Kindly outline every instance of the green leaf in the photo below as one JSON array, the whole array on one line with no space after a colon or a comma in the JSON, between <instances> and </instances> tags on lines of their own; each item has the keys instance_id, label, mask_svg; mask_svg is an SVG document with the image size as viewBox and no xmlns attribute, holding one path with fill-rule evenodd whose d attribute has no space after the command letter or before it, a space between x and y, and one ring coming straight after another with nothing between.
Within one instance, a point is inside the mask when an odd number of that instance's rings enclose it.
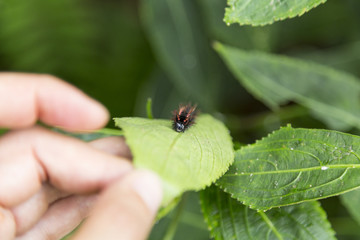
<instances>
[{"instance_id":1,"label":"green leaf","mask_svg":"<svg viewBox=\"0 0 360 240\"><path fill-rule=\"evenodd\" d=\"M246 0L227 0L229 7L225 9L225 16L224 20L227 24L234 23L238 23L242 25L246 24L255 26L260 25L270 24L276 21L283 20L287 18L291 18L302 15L306 12L322 3L326 2L326 0L281 0L260 0L256 1Z\"/></svg>"},{"instance_id":2,"label":"green leaf","mask_svg":"<svg viewBox=\"0 0 360 240\"><path fill-rule=\"evenodd\" d=\"M326 218L326 214L321 207L319 203L315 201L304 203L297 205L273 209L265 213L252 210L243 205L215 186L212 186L200 192L202 210L206 221L211 231L212 236L217 240L225 240L230 239L234 240L257 239L298 239L296 240L322 239L326 240L331 239L335 239L334 232Z\"/></svg>"},{"instance_id":3,"label":"green leaf","mask_svg":"<svg viewBox=\"0 0 360 240\"><path fill-rule=\"evenodd\" d=\"M270 43L272 42L268 35L270 33L269 28L264 27L262 28L254 28L250 26L242 26L234 25L228 26L223 22L224 14L224 9L226 6L226 1L212 0L198 0L199 7L203 16L203 21L209 36L209 38L213 39L230 44L230 45L239 47L243 49L249 49L257 47L261 49L267 48Z\"/></svg>"},{"instance_id":4,"label":"green leaf","mask_svg":"<svg viewBox=\"0 0 360 240\"><path fill-rule=\"evenodd\" d=\"M271 108L275 110L281 105L290 101L294 101L312 110L315 115L333 128L339 129L343 129L349 126L354 126L360 129L360 104L359 100L360 90L360 80L348 74L317 64L280 56L258 52L248 52L217 43L216 42L215 48L233 73L248 91Z\"/></svg>"},{"instance_id":5,"label":"green leaf","mask_svg":"<svg viewBox=\"0 0 360 240\"><path fill-rule=\"evenodd\" d=\"M220 75L216 64L214 64L216 55L212 52L204 31L196 4L193 0L172 1L166 0L143 0L141 3L141 14L144 26L148 34L149 40L159 63L174 84L181 92L209 110L214 110L217 99L214 94L217 94Z\"/></svg>"},{"instance_id":6,"label":"green leaf","mask_svg":"<svg viewBox=\"0 0 360 240\"><path fill-rule=\"evenodd\" d=\"M292 56L306 60L311 60L319 63L339 70L348 72L356 76L360 76L360 67L359 69L360 61L359 57L360 53L360 41L355 41L357 42L352 42L348 43L348 42L342 45L328 48L315 51L307 49L300 49L292 52Z\"/></svg>"},{"instance_id":7,"label":"green leaf","mask_svg":"<svg viewBox=\"0 0 360 240\"><path fill-rule=\"evenodd\" d=\"M340 196L340 198L342 202L347 209L348 211L351 215L357 222L360 226L360 213L359 209L360 203L360 189L358 189L344 194Z\"/></svg>"},{"instance_id":8,"label":"green leaf","mask_svg":"<svg viewBox=\"0 0 360 240\"><path fill-rule=\"evenodd\" d=\"M251 208L265 210L275 207L289 205L306 201L325 198L347 192L360 187L360 137L334 131L309 129L295 129L288 126L276 131L260 141L236 151L234 164L230 167L228 172L217 182L220 187Z\"/></svg>"},{"instance_id":9,"label":"green leaf","mask_svg":"<svg viewBox=\"0 0 360 240\"><path fill-rule=\"evenodd\" d=\"M172 122L169 120L147 119L141 118L115 118L115 125L123 129L126 141L130 148L133 155L133 160L136 167L150 169L159 174L163 181L164 193L164 198L163 203L165 205L175 197L188 190L199 190L210 184L223 175L233 161L234 157L231 138L228 130L221 122L206 114L202 114L196 118L196 123L183 133L178 133L172 129Z\"/></svg>"}]
</instances>

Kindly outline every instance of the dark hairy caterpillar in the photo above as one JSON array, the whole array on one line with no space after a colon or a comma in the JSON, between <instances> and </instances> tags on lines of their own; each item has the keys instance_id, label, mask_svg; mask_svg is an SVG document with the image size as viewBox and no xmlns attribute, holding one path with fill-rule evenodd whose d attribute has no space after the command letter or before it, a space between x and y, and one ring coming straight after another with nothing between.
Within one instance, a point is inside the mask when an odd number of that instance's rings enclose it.
<instances>
[{"instance_id":1,"label":"dark hairy caterpillar","mask_svg":"<svg viewBox=\"0 0 360 240\"><path fill-rule=\"evenodd\" d=\"M185 130L195 123L195 119L197 114L197 108L196 110L197 105L194 105L188 104L186 105L181 105L180 104L179 109L173 111L173 129L177 132L185 132Z\"/></svg>"}]
</instances>

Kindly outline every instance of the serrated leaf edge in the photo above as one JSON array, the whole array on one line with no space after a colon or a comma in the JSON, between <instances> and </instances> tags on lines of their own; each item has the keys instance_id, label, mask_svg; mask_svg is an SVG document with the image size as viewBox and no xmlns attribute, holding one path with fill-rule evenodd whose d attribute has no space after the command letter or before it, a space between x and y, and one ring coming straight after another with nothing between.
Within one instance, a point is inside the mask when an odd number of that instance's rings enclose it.
<instances>
[{"instance_id":1,"label":"serrated leaf edge","mask_svg":"<svg viewBox=\"0 0 360 240\"><path fill-rule=\"evenodd\" d=\"M258 209L256 205L253 205L245 200L242 199L237 197L232 193L227 190L229 189L223 187L215 181L215 185L221 189L225 192L229 194L232 198L254 210L261 211L265 212L273 208L280 207L289 206L306 202L314 201L336 196L355 190L360 189L360 186L353 188L334 194L328 195L325 197L321 197L310 199L300 201L288 204L279 205L275 205L268 208L261 207L259 208ZM277 132L282 129L300 129L305 130L324 131L335 132L341 134L350 136L360 138L360 136L357 136L342 132L334 130L318 129L293 128L292 128L291 124L287 124L286 126L282 126L279 130L275 130L270 133L269 132L267 136L262 137L260 140L256 140L254 144L249 144L246 146L240 148L239 150L235 151L235 153L242 150L244 148L250 148L254 147L254 145L258 144L262 144L261 142L270 137Z\"/></svg>"},{"instance_id":2,"label":"serrated leaf edge","mask_svg":"<svg viewBox=\"0 0 360 240\"><path fill-rule=\"evenodd\" d=\"M219 173L219 174L214 176L214 180L198 188L185 189L181 189L177 188L176 186L176 189L178 189L182 192L189 191L200 191L212 185L213 184L222 176L229 170L230 166L234 163L235 157L235 152L233 149L233 155L232 159L224 169L225 170ZM116 122L115 120L120 118L116 117L112 119L115 123L115 127L116 126L122 129L125 140L126 142L126 130L121 128ZM223 122L222 122L215 118L218 121L226 128L226 127ZM230 142L232 142L232 137L229 133ZM166 119L157 119L160 120L168 120ZM131 151L131 146L129 146L129 147Z\"/></svg>"},{"instance_id":3,"label":"serrated leaf edge","mask_svg":"<svg viewBox=\"0 0 360 240\"><path fill-rule=\"evenodd\" d=\"M294 18L295 17L299 17L308 12L312 9L317 7L322 4L323 4L328 0L323 0L315 5L304 8L300 13L286 16L281 17L277 18L278 17L273 17L272 19L267 22L254 23L254 22L249 21L239 22L235 20L232 20L227 17L227 12L232 11L233 6L230 6L230 0L228 0L227 3L228 7L225 8L225 15L223 20L228 26L234 23L238 23L241 26L248 25L256 27L257 26L263 27L263 26L272 24L277 21L282 21L286 19Z\"/></svg>"}]
</instances>

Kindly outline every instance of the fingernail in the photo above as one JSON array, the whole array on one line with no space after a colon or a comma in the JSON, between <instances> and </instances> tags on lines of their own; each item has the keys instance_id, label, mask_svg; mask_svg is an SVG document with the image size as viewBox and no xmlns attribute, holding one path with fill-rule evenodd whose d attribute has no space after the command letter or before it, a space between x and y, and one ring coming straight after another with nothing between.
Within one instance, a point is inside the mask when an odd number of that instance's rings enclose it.
<instances>
[{"instance_id":1,"label":"fingernail","mask_svg":"<svg viewBox=\"0 0 360 240\"><path fill-rule=\"evenodd\" d=\"M154 173L150 171L146 170L137 170L136 176L134 181L133 182L132 186L135 191L143 200L151 212L154 214L156 213L161 203L162 199L162 187L161 182L158 176Z\"/></svg>"}]
</instances>

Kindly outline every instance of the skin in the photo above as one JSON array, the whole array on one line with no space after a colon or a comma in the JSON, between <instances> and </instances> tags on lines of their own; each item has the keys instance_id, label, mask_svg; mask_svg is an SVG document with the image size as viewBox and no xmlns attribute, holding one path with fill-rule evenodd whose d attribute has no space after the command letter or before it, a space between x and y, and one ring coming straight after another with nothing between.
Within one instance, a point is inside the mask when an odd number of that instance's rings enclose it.
<instances>
[{"instance_id":1,"label":"skin","mask_svg":"<svg viewBox=\"0 0 360 240\"><path fill-rule=\"evenodd\" d=\"M109 113L102 105L67 83L49 75L2 73L0 77L0 128L12 129L0 138L0 240L19 239L60 239L86 219L72 239L145 239L151 228L153 220L162 198L160 179L153 172L142 170L135 170L131 163L131 154L123 139L118 137L104 138L88 143L56 133L35 125L38 120L50 126L56 126L73 131L87 131L99 129L105 125L109 118Z\"/></svg>"}]
</instances>

